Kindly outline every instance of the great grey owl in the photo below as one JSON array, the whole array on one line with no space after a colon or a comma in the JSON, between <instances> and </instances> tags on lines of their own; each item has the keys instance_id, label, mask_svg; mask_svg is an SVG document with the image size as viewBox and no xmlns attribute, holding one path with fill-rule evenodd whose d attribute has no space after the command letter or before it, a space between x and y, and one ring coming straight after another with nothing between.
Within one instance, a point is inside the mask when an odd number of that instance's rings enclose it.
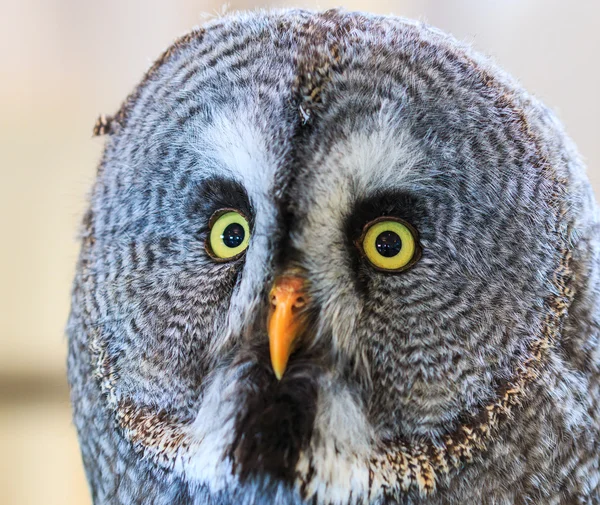
<instances>
[{"instance_id":1,"label":"great grey owl","mask_svg":"<svg viewBox=\"0 0 600 505\"><path fill-rule=\"evenodd\" d=\"M96 504L296 504L600 504L600 216L580 158L552 113L485 58L438 30L404 19L338 11L318 13L296 10L231 15L214 21L176 41L151 68L114 117L102 117L95 127L107 140L86 215L68 330L70 339L69 372L74 413L92 496Z\"/></svg>"}]
</instances>

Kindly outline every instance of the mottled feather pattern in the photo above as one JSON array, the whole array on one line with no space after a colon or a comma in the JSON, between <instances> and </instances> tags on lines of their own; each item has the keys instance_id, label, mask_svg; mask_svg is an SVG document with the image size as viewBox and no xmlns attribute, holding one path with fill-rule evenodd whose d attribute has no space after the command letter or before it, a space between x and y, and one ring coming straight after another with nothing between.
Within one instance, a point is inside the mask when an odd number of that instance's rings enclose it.
<instances>
[{"instance_id":1,"label":"mottled feather pattern","mask_svg":"<svg viewBox=\"0 0 600 505\"><path fill-rule=\"evenodd\" d=\"M577 151L552 113L484 57L434 28L404 19L333 10L320 13L288 10L227 15L181 37L158 59L114 116L100 116L93 133L106 136L106 145L84 223L69 326L69 372L74 413L92 496L96 504L443 504L600 503L600 299L598 209ZM299 344L281 381L275 380L269 365L266 323L269 288L278 273L291 266L305 270L312 302L306 339ZM374 271L354 247L365 223L384 214L402 218L417 229L423 257L409 269L396 275ZM251 244L244 257L228 263L214 263L204 248L210 216L220 208L238 208L251 219Z\"/></svg>"}]
</instances>

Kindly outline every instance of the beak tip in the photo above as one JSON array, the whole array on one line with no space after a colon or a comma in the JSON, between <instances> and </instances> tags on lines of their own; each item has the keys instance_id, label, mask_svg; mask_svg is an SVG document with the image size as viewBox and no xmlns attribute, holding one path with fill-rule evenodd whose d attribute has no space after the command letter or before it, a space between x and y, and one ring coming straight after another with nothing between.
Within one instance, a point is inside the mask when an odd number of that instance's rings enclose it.
<instances>
[{"instance_id":1,"label":"beak tip","mask_svg":"<svg viewBox=\"0 0 600 505\"><path fill-rule=\"evenodd\" d=\"M272 364L272 368L277 380L281 380L285 372L285 366L281 367L282 366L276 366Z\"/></svg>"}]
</instances>

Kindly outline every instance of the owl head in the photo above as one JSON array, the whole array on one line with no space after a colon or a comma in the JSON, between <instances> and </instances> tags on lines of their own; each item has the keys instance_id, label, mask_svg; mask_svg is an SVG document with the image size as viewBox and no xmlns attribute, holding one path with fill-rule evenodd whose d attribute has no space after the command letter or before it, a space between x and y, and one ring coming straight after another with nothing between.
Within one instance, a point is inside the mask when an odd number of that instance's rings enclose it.
<instances>
[{"instance_id":1,"label":"owl head","mask_svg":"<svg viewBox=\"0 0 600 505\"><path fill-rule=\"evenodd\" d=\"M403 19L342 12L279 11L225 16L177 40L152 67L115 116L101 119L96 128L108 138L86 216L70 321L69 369L76 420L93 494L97 497L167 495L173 504L181 496L221 497L213 503L259 503L379 503L408 494L428 495L485 458L486 450L509 428L550 363L573 297L574 228L584 229L586 212L595 206L579 160L553 116L506 75L465 46L435 29Z\"/></svg>"}]
</instances>

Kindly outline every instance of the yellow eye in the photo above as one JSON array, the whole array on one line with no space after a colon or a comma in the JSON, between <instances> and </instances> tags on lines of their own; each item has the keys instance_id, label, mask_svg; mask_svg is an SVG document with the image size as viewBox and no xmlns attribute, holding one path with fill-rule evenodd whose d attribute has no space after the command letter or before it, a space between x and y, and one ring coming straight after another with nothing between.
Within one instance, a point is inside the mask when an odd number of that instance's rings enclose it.
<instances>
[{"instance_id":1,"label":"yellow eye","mask_svg":"<svg viewBox=\"0 0 600 505\"><path fill-rule=\"evenodd\" d=\"M368 223L365 227L362 235L358 242L360 248L373 267L379 270L389 272L397 272L406 270L419 260L421 252L417 239L418 235L415 229L409 224L399 219L391 217L382 217Z\"/></svg>"},{"instance_id":2,"label":"yellow eye","mask_svg":"<svg viewBox=\"0 0 600 505\"><path fill-rule=\"evenodd\" d=\"M209 223L210 232L206 247L207 252L217 261L224 261L234 259L243 253L248 247L250 236L250 231L247 219L240 213L232 209L222 209L214 214Z\"/></svg>"}]
</instances>

